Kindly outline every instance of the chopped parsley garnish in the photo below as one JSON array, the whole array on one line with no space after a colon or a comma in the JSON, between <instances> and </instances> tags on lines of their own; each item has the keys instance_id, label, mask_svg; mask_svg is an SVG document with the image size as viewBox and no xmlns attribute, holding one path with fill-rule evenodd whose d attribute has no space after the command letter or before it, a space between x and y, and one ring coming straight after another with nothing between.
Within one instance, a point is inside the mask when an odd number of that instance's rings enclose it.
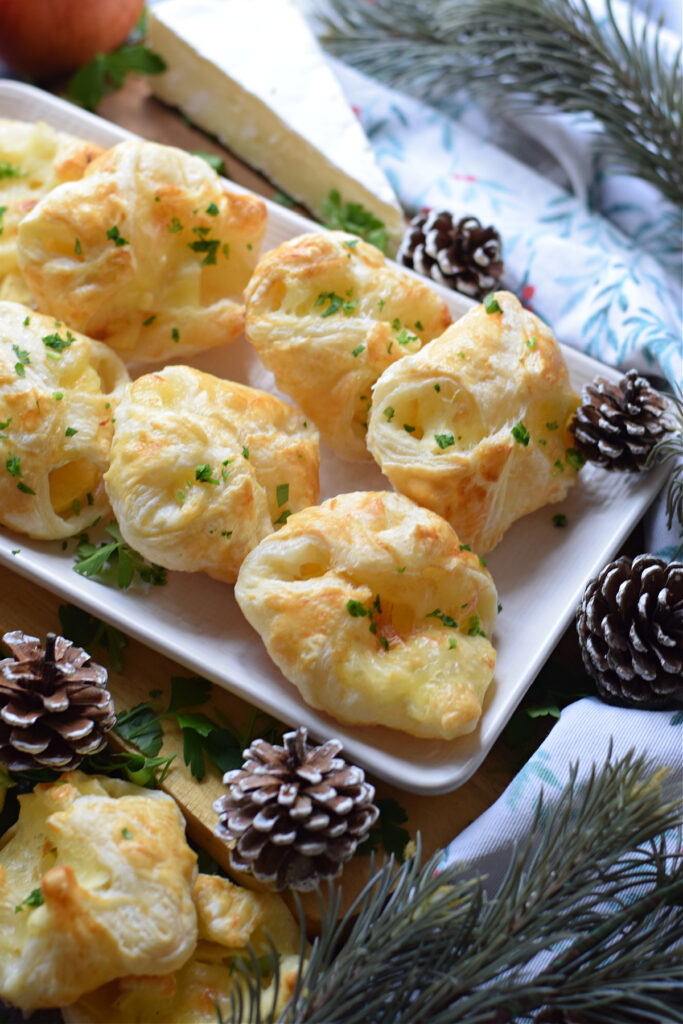
<instances>
[{"instance_id":1,"label":"chopped parsley garnish","mask_svg":"<svg viewBox=\"0 0 683 1024\"><path fill-rule=\"evenodd\" d=\"M292 514L291 510L287 509L283 509L279 517L274 521L274 525L281 525L285 524L287 520Z\"/></svg>"},{"instance_id":2,"label":"chopped parsley garnish","mask_svg":"<svg viewBox=\"0 0 683 1024\"><path fill-rule=\"evenodd\" d=\"M557 513L553 515L552 520L553 526L557 528L564 528L568 525L568 521L567 516L563 513Z\"/></svg>"},{"instance_id":3,"label":"chopped parsley garnish","mask_svg":"<svg viewBox=\"0 0 683 1024\"><path fill-rule=\"evenodd\" d=\"M156 314L151 314L147 319L143 321L142 326L145 327L150 326L156 319Z\"/></svg>"},{"instance_id":4,"label":"chopped parsley garnish","mask_svg":"<svg viewBox=\"0 0 683 1024\"><path fill-rule=\"evenodd\" d=\"M57 401L61 401L63 398L63 392L59 391L55 391L57 392L53 392L53 398Z\"/></svg>"},{"instance_id":5,"label":"chopped parsley garnish","mask_svg":"<svg viewBox=\"0 0 683 1024\"><path fill-rule=\"evenodd\" d=\"M180 339L180 335L178 327L173 327L171 331L171 336L174 343L178 343Z\"/></svg>"},{"instance_id":6,"label":"chopped parsley garnish","mask_svg":"<svg viewBox=\"0 0 683 1024\"><path fill-rule=\"evenodd\" d=\"M403 429L407 432L409 433L413 433L416 429L416 427L408 424L403 424Z\"/></svg>"},{"instance_id":7,"label":"chopped parsley garnish","mask_svg":"<svg viewBox=\"0 0 683 1024\"><path fill-rule=\"evenodd\" d=\"M554 464L554 470L552 476L556 476L560 473L564 472L564 466L563 462L559 459L557 459Z\"/></svg>"},{"instance_id":8,"label":"chopped parsley garnish","mask_svg":"<svg viewBox=\"0 0 683 1024\"><path fill-rule=\"evenodd\" d=\"M342 297L333 292L323 292L318 297L315 303L315 307L319 307L329 301L329 305L325 311L321 313L321 317L325 318L336 313L341 309L345 315L350 315L358 304L358 299L351 301L347 301Z\"/></svg>"},{"instance_id":9,"label":"chopped parsley garnish","mask_svg":"<svg viewBox=\"0 0 683 1024\"><path fill-rule=\"evenodd\" d=\"M44 905L44 897L42 889L40 887L33 890L20 904L15 907L15 913L21 912L24 906L33 907L38 907Z\"/></svg>"},{"instance_id":10,"label":"chopped parsley garnish","mask_svg":"<svg viewBox=\"0 0 683 1024\"><path fill-rule=\"evenodd\" d=\"M546 422L545 426L547 430L552 431L557 430L558 428L558 423L557 421L553 421L551 422Z\"/></svg>"},{"instance_id":11,"label":"chopped parsley garnish","mask_svg":"<svg viewBox=\"0 0 683 1024\"><path fill-rule=\"evenodd\" d=\"M396 330L396 331L400 330L401 326L401 322L399 318L394 318L391 323L392 329Z\"/></svg>"},{"instance_id":12,"label":"chopped parsley garnish","mask_svg":"<svg viewBox=\"0 0 683 1024\"><path fill-rule=\"evenodd\" d=\"M290 196L278 189L272 196L273 201L287 208L291 208L295 205L295 201Z\"/></svg>"},{"instance_id":13,"label":"chopped parsley garnish","mask_svg":"<svg viewBox=\"0 0 683 1024\"><path fill-rule=\"evenodd\" d=\"M79 429L68 426L65 431L65 436L67 437L71 437L77 434Z\"/></svg>"},{"instance_id":14,"label":"chopped parsley garnish","mask_svg":"<svg viewBox=\"0 0 683 1024\"><path fill-rule=\"evenodd\" d=\"M347 612L353 617L363 617L370 614L365 605L361 602L356 600L350 599L347 603Z\"/></svg>"},{"instance_id":15,"label":"chopped parsley garnish","mask_svg":"<svg viewBox=\"0 0 683 1024\"><path fill-rule=\"evenodd\" d=\"M119 226L113 225L106 233L106 237L110 240L114 242L115 246L120 247L129 244L129 241L120 234Z\"/></svg>"},{"instance_id":16,"label":"chopped parsley garnish","mask_svg":"<svg viewBox=\"0 0 683 1024\"><path fill-rule=\"evenodd\" d=\"M88 506L92 506L94 503L94 498L91 492L87 492L86 497L87 502Z\"/></svg>"},{"instance_id":17,"label":"chopped parsley garnish","mask_svg":"<svg viewBox=\"0 0 683 1024\"><path fill-rule=\"evenodd\" d=\"M406 570L406 566L397 566L396 568L396 572L401 574L405 572Z\"/></svg>"},{"instance_id":18,"label":"chopped parsley garnish","mask_svg":"<svg viewBox=\"0 0 683 1024\"><path fill-rule=\"evenodd\" d=\"M353 350L352 351L352 356L357 357L361 352L365 350L365 345L362 344L358 346Z\"/></svg>"},{"instance_id":19,"label":"chopped parsley garnish","mask_svg":"<svg viewBox=\"0 0 683 1024\"><path fill-rule=\"evenodd\" d=\"M210 215L216 217L219 213L219 208L213 201L206 209L206 213Z\"/></svg>"},{"instance_id":20,"label":"chopped parsley garnish","mask_svg":"<svg viewBox=\"0 0 683 1024\"><path fill-rule=\"evenodd\" d=\"M228 539L232 537L233 531L223 530L220 535L220 536L225 538Z\"/></svg>"},{"instance_id":21,"label":"chopped parsley garnish","mask_svg":"<svg viewBox=\"0 0 683 1024\"><path fill-rule=\"evenodd\" d=\"M462 550L471 551L471 546L468 544L460 544L459 546L459 550Z\"/></svg>"},{"instance_id":22,"label":"chopped parsley garnish","mask_svg":"<svg viewBox=\"0 0 683 1024\"><path fill-rule=\"evenodd\" d=\"M72 511L75 516L80 516L81 508L80 501L77 499L73 499L71 507L72 507Z\"/></svg>"},{"instance_id":23,"label":"chopped parsley garnish","mask_svg":"<svg viewBox=\"0 0 683 1024\"><path fill-rule=\"evenodd\" d=\"M406 328L403 328L397 336L396 340L399 344L403 345L407 345L413 341L419 340L417 335L409 333Z\"/></svg>"},{"instance_id":24,"label":"chopped parsley garnish","mask_svg":"<svg viewBox=\"0 0 683 1024\"><path fill-rule=\"evenodd\" d=\"M19 377L25 377L25 365L21 362L17 362L14 367L15 371Z\"/></svg>"},{"instance_id":25,"label":"chopped parsley garnish","mask_svg":"<svg viewBox=\"0 0 683 1024\"><path fill-rule=\"evenodd\" d=\"M75 240L74 251L75 255L81 255L82 253L82 247L79 239L77 237Z\"/></svg>"},{"instance_id":26,"label":"chopped parsley garnish","mask_svg":"<svg viewBox=\"0 0 683 1024\"><path fill-rule=\"evenodd\" d=\"M444 449L455 444L454 437L452 433L444 433L442 434L435 434L434 436L437 443L440 449Z\"/></svg>"},{"instance_id":27,"label":"chopped parsley garnish","mask_svg":"<svg viewBox=\"0 0 683 1024\"><path fill-rule=\"evenodd\" d=\"M379 640L379 641L382 647L385 651L390 649L389 648L389 643L386 637L380 635Z\"/></svg>"},{"instance_id":28,"label":"chopped parsley garnish","mask_svg":"<svg viewBox=\"0 0 683 1024\"><path fill-rule=\"evenodd\" d=\"M20 457L15 454L10 454L5 463L7 471L13 476L18 478L22 476L20 461Z\"/></svg>"},{"instance_id":29,"label":"chopped parsley garnish","mask_svg":"<svg viewBox=\"0 0 683 1024\"><path fill-rule=\"evenodd\" d=\"M480 620L478 615L472 615L469 621L467 632L469 636L475 636L479 635L486 638L486 635L482 630L480 626Z\"/></svg>"},{"instance_id":30,"label":"chopped parsley garnish","mask_svg":"<svg viewBox=\"0 0 683 1024\"><path fill-rule=\"evenodd\" d=\"M30 323L30 317L28 314L23 321L23 326L28 326Z\"/></svg>"},{"instance_id":31,"label":"chopped parsley garnish","mask_svg":"<svg viewBox=\"0 0 683 1024\"><path fill-rule=\"evenodd\" d=\"M386 300L385 300L381 298L378 301L378 308L380 312L381 312L385 304Z\"/></svg>"},{"instance_id":32,"label":"chopped parsley garnish","mask_svg":"<svg viewBox=\"0 0 683 1024\"><path fill-rule=\"evenodd\" d=\"M395 412L393 407L389 406L383 410L383 414L389 423L394 416Z\"/></svg>"},{"instance_id":33,"label":"chopped parsley garnish","mask_svg":"<svg viewBox=\"0 0 683 1024\"><path fill-rule=\"evenodd\" d=\"M18 165L16 166L11 165L8 161L4 160L0 162L0 179L7 178L17 178L21 176L21 169Z\"/></svg>"},{"instance_id":34,"label":"chopped parsley garnish","mask_svg":"<svg viewBox=\"0 0 683 1024\"><path fill-rule=\"evenodd\" d=\"M242 448L242 454L244 458L248 460L249 458L249 451L248 447L244 446Z\"/></svg>"},{"instance_id":35,"label":"chopped parsley garnish","mask_svg":"<svg viewBox=\"0 0 683 1024\"><path fill-rule=\"evenodd\" d=\"M0 235L2 235L4 229L3 222L3 218L7 208L6 206L0 206Z\"/></svg>"},{"instance_id":36,"label":"chopped parsley garnish","mask_svg":"<svg viewBox=\"0 0 683 1024\"><path fill-rule=\"evenodd\" d=\"M66 339L64 339L57 333L42 337L43 343L45 347L57 353L61 353L75 341L74 335L68 330L66 332Z\"/></svg>"},{"instance_id":37,"label":"chopped parsley garnish","mask_svg":"<svg viewBox=\"0 0 683 1024\"><path fill-rule=\"evenodd\" d=\"M443 625L452 628L458 628L458 623L454 619L437 608L426 616L428 618L432 617L441 621Z\"/></svg>"},{"instance_id":38,"label":"chopped parsley garnish","mask_svg":"<svg viewBox=\"0 0 683 1024\"><path fill-rule=\"evenodd\" d=\"M35 495L36 492L26 484L20 481L17 485L17 489L21 492L30 495Z\"/></svg>"},{"instance_id":39,"label":"chopped parsley garnish","mask_svg":"<svg viewBox=\"0 0 683 1024\"><path fill-rule=\"evenodd\" d=\"M219 485L219 481L212 476L212 471L209 464L201 464L195 468L195 480L203 483L207 483L215 485Z\"/></svg>"},{"instance_id":40,"label":"chopped parsley garnish","mask_svg":"<svg viewBox=\"0 0 683 1024\"><path fill-rule=\"evenodd\" d=\"M183 230L183 226L178 217L174 216L171 221L168 227L168 233L175 233L179 232Z\"/></svg>"},{"instance_id":41,"label":"chopped parsley garnish","mask_svg":"<svg viewBox=\"0 0 683 1024\"><path fill-rule=\"evenodd\" d=\"M434 389L437 393L440 392L441 388L440 384L439 383L435 383L437 384L434 384Z\"/></svg>"},{"instance_id":42,"label":"chopped parsley garnish","mask_svg":"<svg viewBox=\"0 0 683 1024\"><path fill-rule=\"evenodd\" d=\"M17 344L13 344L12 348L19 362L25 365L30 364L30 357L28 351L20 348Z\"/></svg>"},{"instance_id":43,"label":"chopped parsley garnish","mask_svg":"<svg viewBox=\"0 0 683 1024\"><path fill-rule=\"evenodd\" d=\"M516 442L526 447L529 444L530 436L529 432L523 423L520 420L511 430L511 434Z\"/></svg>"},{"instance_id":44,"label":"chopped parsley garnish","mask_svg":"<svg viewBox=\"0 0 683 1024\"><path fill-rule=\"evenodd\" d=\"M568 464L569 465L578 472L585 464L586 460L585 458L579 450L575 448L568 448L565 452L565 457Z\"/></svg>"},{"instance_id":45,"label":"chopped parsley garnish","mask_svg":"<svg viewBox=\"0 0 683 1024\"><path fill-rule=\"evenodd\" d=\"M537 346L537 336L533 335L531 338L527 339L526 344L528 348L532 349Z\"/></svg>"},{"instance_id":46,"label":"chopped parsley garnish","mask_svg":"<svg viewBox=\"0 0 683 1024\"><path fill-rule=\"evenodd\" d=\"M201 238L191 243L188 243L188 247L193 251L199 253L205 253L205 257L201 262L200 266L216 265L217 260L216 258L218 249L220 245L220 240L216 239ZM197 231L200 229L192 229ZM203 229L207 231L210 229Z\"/></svg>"},{"instance_id":47,"label":"chopped parsley garnish","mask_svg":"<svg viewBox=\"0 0 683 1024\"><path fill-rule=\"evenodd\" d=\"M285 483L276 486L276 498L278 507L282 507L289 499L289 483Z\"/></svg>"},{"instance_id":48,"label":"chopped parsley garnish","mask_svg":"<svg viewBox=\"0 0 683 1024\"><path fill-rule=\"evenodd\" d=\"M133 834L127 827L121 828L121 834L123 838L129 840L133 838Z\"/></svg>"},{"instance_id":49,"label":"chopped parsley garnish","mask_svg":"<svg viewBox=\"0 0 683 1024\"><path fill-rule=\"evenodd\" d=\"M345 241L344 243L345 247L349 248L350 249L355 247L358 243L359 239L352 239L354 240Z\"/></svg>"},{"instance_id":50,"label":"chopped parsley garnish","mask_svg":"<svg viewBox=\"0 0 683 1024\"><path fill-rule=\"evenodd\" d=\"M483 302L486 312L489 315L496 313L502 312L502 310L494 294L495 293L490 293L484 297Z\"/></svg>"}]
</instances>

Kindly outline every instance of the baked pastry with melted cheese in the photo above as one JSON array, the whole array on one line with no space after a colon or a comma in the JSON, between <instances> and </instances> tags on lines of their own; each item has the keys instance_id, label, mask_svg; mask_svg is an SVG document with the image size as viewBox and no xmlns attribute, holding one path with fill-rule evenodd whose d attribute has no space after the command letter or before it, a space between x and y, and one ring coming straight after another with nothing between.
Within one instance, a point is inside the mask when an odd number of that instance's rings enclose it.
<instances>
[{"instance_id":1,"label":"baked pastry with melted cheese","mask_svg":"<svg viewBox=\"0 0 683 1024\"><path fill-rule=\"evenodd\" d=\"M0 302L0 523L37 539L57 539L74 535L111 510L101 478L109 463L115 405L129 379L125 366L110 348L69 329L66 325L14 302Z\"/></svg>"},{"instance_id":2,"label":"baked pastry with melted cheese","mask_svg":"<svg viewBox=\"0 0 683 1024\"><path fill-rule=\"evenodd\" d=\"M59 184L79 180L93 159L102 153L102 148L93 143L56 130L43 122L34 123L0 118L0 246L0 298L28 303L32 301L31 293L19 271L16 248L18 224L35 206L41 198Z\"/></svg>"},{"instance_id":3,"label":"baked pastry with melted cheese","mask_svg":"<svg viewBox=\"0 0 683 1024\"><path fill-rule=\"evenodd\" d=\"M472 309L429 346L386 370L376 384L368 433L368 448L396 489L448 519L462 540L480 554L491 550L514 521L548 503L563 500L577 475L571 452L572 438L567 427L580 400L571 387L564 358L550 328L508 292L497 292L494 301Z\"/></svg>"},{"instance_id":4,"label":"baked pastry with melted cheese","mask_svg":"<svg viewBox=\"0 0 683 1024\"><path fill-rule=\"evenodd\" d=\"M441 333L452 320L446 303L426 284L385 261L381 251L352 235L337 231L307 234L285 242L261 258L246 290L246 333L267 368L273 372L278 389L287 395L317 424L323 440L342 458L357 460L369 459L365 439L373 385L384 370Z\"/></svg>"},{"instance_id":5,"label":"baked pastry with melted cheese","mask_svg":"<svg viewBox=\"0 0 683 1024\"><path fill-rule=\"evenodd\" d=\"M229 190L204 160L175 148L149 142L123 141L90 164L83 180L56 188L21 222L18 239L19 264L40 308L113 347L127 363L165 360L232 341L243 329L244 312L241 295L256 262L266 227L266 205L253 195Z\"/></svg>"},{"instance_id":6,"label":"baked pastry with melted cheese","mask_svg":"<svg viewBox=\"0 0 683 1024\"><path fill-rule=\"evenodd\" d=\"M385 491L343 494L293 515L282 530L262 541L244 560L234 592L243 614L260 635L271 658L309 704L346 723L386 725L422 737L450 739L474 729L481 714L485 693L494 673L496 654L491 642L497 606L496 590L490 575L477 556L464 548L447 521L402 496Z\"/></svg>"},{"instance_id":7,"label":"baked pastry with melted cheese","mask_svg":"<svg viewBox=\"0 0 683 1024\"><path fill-rule=\"evenodd\" d=\"M216 1005L221 1009L226 1020L230 1015L230 992L238 977L233 965L236 957L249 963L248 944L265 967L270 962L271 948L266 936L272 939L279 957L280 990L275 1006L277 1013L283 1008L293 991L299 964L300 933L292 915L281 897L274 894L255 892L239 887L223 877L199 875L193 894L198 914L199 942L190 960L174 974L122 978L87 994L75 1004L62 1011L67 1024L147 1024L155 1019L168 1024L216 1024ZM272 992L266 983L261 999L263 1019L267 1019L273 1004Z\"/></svg>"},{"instance_id":8,"label":"baked pastry with melted cheese","mask_svg":"<svg viewBox=\"0 0 683 1024\"><path fill-rule=\"evenodd\" d=\"M64 1005L121 975L163 974L178 969L190 958L197 940L197 916L191 893L196 877L196 857L185 841L184 822L175 801L158 790L147 790L119 780L70 772L55 783L38 784L33 792L19 797L21 808L17 824L5 835L0 853L0 997L26 1011Z\"/></svg>"},{"instance_id":9,"label":"baked pastry with melted cheese","mask_svg":"<svg viewBox=\"0 0 683 1024\"><path fill-rule=\"evenodd\" d=\"M109 468L104 480L124 540L147 558L171 570L204 571L216 578L233 583L243 558L259 541L287 519L289 514L318 501L319 448L317 431L298 411L273 395L184 366L170 366L139 378L129 387L118 407Z\"/></svg>"}]
</instances>

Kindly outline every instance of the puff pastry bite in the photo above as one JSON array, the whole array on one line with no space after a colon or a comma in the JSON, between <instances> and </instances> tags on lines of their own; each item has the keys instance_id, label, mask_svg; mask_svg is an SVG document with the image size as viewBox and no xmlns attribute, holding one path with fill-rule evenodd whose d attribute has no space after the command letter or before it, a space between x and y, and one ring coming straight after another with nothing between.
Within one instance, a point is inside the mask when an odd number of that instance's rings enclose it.
<instances>
[{"instance_id":1,"label":"puff pastry bite","mask_svg":"<svg viewBox=\"0 0 683 1024\"><path fill-rule=\"evenodd\" d=\"M568 425L580 400L570 385L567 368L551 329L508 292L498 292L487 304L475 307L422 351L387 369L376 385L368 433L368 447L396 489L448 519L462 539L481 554L493 549L512 522L545 504L562 500L578 475Z\"/></svg>"},{"instance_id":2,"label":"puff pastry bite","mask_svg":"<svg viewBox=\"0 0 683 1024\"><path fill-rule=\"evenodd\" d=\"M157 143L131 141L120 143L91 163L82 181L58 187L45 197L21 223L18 241L19 265L41 308L111 346L128 362L158 361L227 343L242 332L244 313L240 297L258 257L266 226L266 205L252 194L229 191L203 159Z\"/></svg>"},{"instance_id":3,"label":"puff pastry bite","mask_svg":"<svg viewBox=\"0 0 683 1024\"><path fill-rule=\"evenodd\" d=\"M238 887L223 877L199 875L194 892L198 914L199 942L190 960L178 972L156 976L122 978L88 994L62 1012L67 1024L147 1024L155 1019L168 1024L217 1024L216 1004L220 1007L226 1020L230 1017L230 993L237 976L231 965L237 956L249 962L247 944L251 945L257 957L270 957L270 946L265 936L269 934L279 954L280 990L275 1011L281 1010L293 992L299 961L300 931L282 898L274 894L254 892ZM269 987L265 985L262 997L262 1011L266 1020L273 1003Z\"/></svg>"},{"instance_id":4,"label":"puff pastry bite","mask_svg":"<svg viewBox=\"0 0 683 1024\"><path fill-rule=\"evenodd\" d=\"M124 364L109 347L70 330L66 325L14 302L0 302L0 523L37 539L55 539L71 536L89 526L95 518L110 511L102 477L108 466L115 406L129 378Z\"/></svg>"},{"instance_id":5,"label":"puff pastry bite","mask_svg":"<svg viewBox=\"0 0 683 1024\"><path fill-rule=\"evenodd\" d=\"M446 304L429 286L386 262L379 249L343 231L303 235L283 243L260 259L246 291L246 333L268 369L272 370L278 388L293 399L318 426L323 440L341 457L357 460L369 459L365 439L373 385L386 368L440 334L452 320Z\"/></svg>"},{"instance_id":6,"label":"puff pastry bite","mask_svg":"<svg viewBox=\"0 0 683 1024\"><path fill-rule=\"evenodd\" d=\"M118 407L110 464L104 480L124 540L152 561L173 570L204 571L216 578L233 583L243 558L259 541L287 519L290 514L318 500L319 451L317 430L296 410L273 395L184 366L170 366L139 378L130 386Z\"/></svg>"},{"instance_id":7,"label":"puff pastry bite","mask_svg":"<svg viewBox=\"0 0 683 1024\"><path fill-rule=\"evenodd\" d=\"M44 195L59 184L80 179L91 161L102 152L101 147L63 132L57 131L43 122L32 123L0 118L0 208L2 212L0 219L0 298L24 302L31 302L31 294L19 271L16 248L18 225Z\"/></svg>"},{"instance_id":8,"label":"puff pastry bite","mask_svg":"<svg viewBox=\"0 0 683 1024\"><path fill-rule=\"evenodd\" d=\"M259 632L272 659L309 704L347 723L387 725L418 736L448 739L475 729L497 657L491 641L498 600L492 578L477 556L462 547L453 529L440 517L398 494L387 492L360 492L341 495L294 515L279 533L267 538L244 560L235 589L236 600L251 625Z\"/></svg>"},{"instance_id":9,"label":"puff pastry bite","mask_svg":"<svg viewBox=\"0 0 683 1024\"><path fill-rule=\"evenodd\" d=\"M197 919L191 892L196 878L196 857L185 841L183 819L174 801L166 795L117 780L71 772L52 784L39 784L33 792L20 797L21 811L17 824L6 834L0 857L0 997L25 1010L64 1005L119 976L169 972L178 968L190 957L197 941Z\"/></svg>"}]
</instances>

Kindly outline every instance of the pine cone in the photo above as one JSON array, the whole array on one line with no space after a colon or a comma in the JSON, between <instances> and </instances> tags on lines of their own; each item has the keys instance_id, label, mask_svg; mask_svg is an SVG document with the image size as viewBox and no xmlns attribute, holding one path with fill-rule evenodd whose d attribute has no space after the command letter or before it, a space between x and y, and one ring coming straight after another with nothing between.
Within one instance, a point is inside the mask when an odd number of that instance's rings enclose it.
<instances>
[{"instance_id":1,"label":"pine cone","mask_svg":"<svg viewBox=\"0 0 683 1024\"><path fill-rule=\"evenodd\" d=\"M113 701L106 687L107 669L92 662L88 653L63 637L48 632L44 651L39 639L17 631L4 634L3 640L14 656L0 661L0 762L11 771L39 768L70 770L79 765L84 756L98 752L106 745L105 733L113 727L115 720Z\"/></svg>"},{"instance_id":2,"label":"pine cone","mask_svg":"<svg viewBox=\"0 0 683 1024\"><path fill-rule=\"evenodd\" d=\"M577 410L570 429L574 435L576 447L586 459L612 470L637 472L642 469L651 450L671 428L667 414L667 401L633 368L627 372L616 384L599 376L582 391L582 404Z\"/></svg>"},{"instance_id":3,"label":"pine cone","mask_svg":"<svg viewBox=\"0 0 683 1024\"><path fill-rule=\"evenodd\" d=\"M683 701L683 564L667 562L650 554L642 554L631 560L624 556L608 564L587 586L577 616L577 627L584 666L595 681L600 696L608 702L643 708L664 708Z\"/></svg>"},{"instance_id":4,"label":"pine cone","mask_svg":"<svg viewBox=\"0 0 683 1024\"><path fill-rule=\"evenodd\" d=\"M397 261L436 281L473 298L481 299L496 287L503 271L501 237L493 226L484 228L475 216L465 216L455 223L449 211L432 212L412 218L397 253Z\"/></svg>"},{"instance_id":5,"label":"pine cone","mask_svg":"<svg viewBox=\"0 0 683 1024\"><path fill-rule=\"evenodd\" d=\"M256 739L244 753L245 763L242 768L227 772L223 779L230 791L213 804L220 818L216 834L232 843L231 862L236 869L253 872L256 877L281 889L287 887L302 890L313 889L320 877L336 877L367 835L380 813L374 803L374 787L365 781L363 770L336 756L343 745L335 738L320 746L308 745L306 728L300 727L297 731L284 734L284 746L272 745L261 739Z\"/></svg>"}]
</instances>

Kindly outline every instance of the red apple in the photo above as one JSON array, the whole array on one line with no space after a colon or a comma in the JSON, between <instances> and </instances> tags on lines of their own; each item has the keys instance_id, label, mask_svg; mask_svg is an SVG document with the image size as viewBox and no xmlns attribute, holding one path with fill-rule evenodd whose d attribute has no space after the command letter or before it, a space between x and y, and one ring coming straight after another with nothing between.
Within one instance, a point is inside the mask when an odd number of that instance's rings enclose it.
<instances>
[{"instance_id":1,"label":"red apple","mask_svg":"<svg viewBox=\"0 0 683 1024\"><path fill-rule=\"evenodd\" d=\"M123 43L143 12L144 0L0 0L0 56L12 69L40 80L46 80L72 72L93 58L97 52L108 52Z\"/></svg>"}]
</instances>

